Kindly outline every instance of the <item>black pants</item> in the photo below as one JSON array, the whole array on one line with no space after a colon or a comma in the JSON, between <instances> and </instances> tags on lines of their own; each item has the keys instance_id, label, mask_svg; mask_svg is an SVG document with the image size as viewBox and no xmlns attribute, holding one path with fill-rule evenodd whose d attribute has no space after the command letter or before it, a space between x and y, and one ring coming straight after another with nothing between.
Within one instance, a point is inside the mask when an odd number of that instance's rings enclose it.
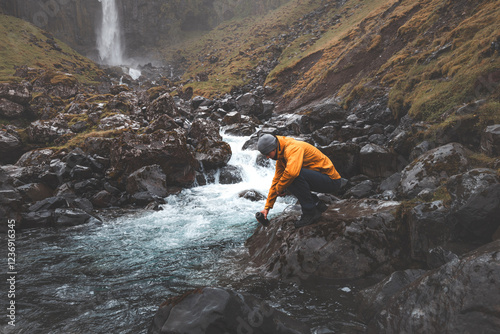
<instances>
[{"instance_id":1,"label":"black pants","mask_svg":"<svg viewBox=\"0 0 500 334\"><path fill-rule=\"evenodd\" d=\"M303 211L309 211L314 209L318 200L317 196L312 194L311 191L322 193L337 193L341 186L341 179L333 180L328 176L319 172L303 168L298 176L291 184L288 189L298 200Z\"/></svg>"}]
</instances>

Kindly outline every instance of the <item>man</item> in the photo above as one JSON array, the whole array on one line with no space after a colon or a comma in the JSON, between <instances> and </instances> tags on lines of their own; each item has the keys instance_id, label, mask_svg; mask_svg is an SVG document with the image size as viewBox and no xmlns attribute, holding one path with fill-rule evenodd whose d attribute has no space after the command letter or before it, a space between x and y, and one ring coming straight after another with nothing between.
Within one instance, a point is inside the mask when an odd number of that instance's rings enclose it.
<instances>
[{"instance_id":1,"label":"man","mask_svg":"<svg viewBox=\"0 0 500 334\"><path fill-rule=\"evenodd\" d=\"M269 159L276 160L276 168L275 173L264 210L261 211L266 218L270 210L273 206L276 200L277 196L284 196L286 190L293 194L298 200L301 206L302 212L301 219L294 224L296 228L312 224L318 221L322 213L326 209L326 205L320 201L317 196L311 193L311 191L324 193L335 193L340 189L341 183L341 178L330 159L319 150L313 146L305 142L282 136L275 136L268 134L263 134L258 141L258 150Z\"/></svg>"}]
</instances>

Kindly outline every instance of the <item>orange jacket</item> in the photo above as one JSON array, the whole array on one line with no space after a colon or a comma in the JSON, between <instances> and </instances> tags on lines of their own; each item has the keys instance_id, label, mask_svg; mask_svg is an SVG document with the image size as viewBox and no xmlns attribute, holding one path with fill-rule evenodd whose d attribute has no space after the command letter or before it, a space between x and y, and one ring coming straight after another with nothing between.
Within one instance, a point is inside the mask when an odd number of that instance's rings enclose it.
<instances>
[{"instance_id":1,"label":"orange jacket","mask_svg":"<svg viewBox=\"0 0 500 334\"><path fill-rule=\"evenodd\" d=\"M279 142L278 147L276 166L275 173L267 199L265 209L271 209L275 203L278 193L282 193L293 181L300 173L302 168L318 171L329 176L332 179L339 179L341 178L330 159L314 146L302 141L299 141L292 138L281 136L276 136Z\"/></svg>"}]
</instances>

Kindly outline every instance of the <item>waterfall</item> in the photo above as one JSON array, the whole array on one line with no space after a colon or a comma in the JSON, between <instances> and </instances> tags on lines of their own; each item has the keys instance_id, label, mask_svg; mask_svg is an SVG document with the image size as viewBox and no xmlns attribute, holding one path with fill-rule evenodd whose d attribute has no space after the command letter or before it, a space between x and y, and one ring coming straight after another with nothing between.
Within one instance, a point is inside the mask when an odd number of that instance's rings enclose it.
<instances>
[{"instance_id":1,"label":"waterfall","mask_svg":"<svg viewBox=\"0 0 500 334\"><path fill-rule=\"evenodd\" d=\"M101 61L103 63L107 65L119 65L123 64L123 52L120 27L119 21L119 17L115 0L99 0L102 5L102 21L100 31L97 40L97 45Z\"/></svg>"}]
</instances>

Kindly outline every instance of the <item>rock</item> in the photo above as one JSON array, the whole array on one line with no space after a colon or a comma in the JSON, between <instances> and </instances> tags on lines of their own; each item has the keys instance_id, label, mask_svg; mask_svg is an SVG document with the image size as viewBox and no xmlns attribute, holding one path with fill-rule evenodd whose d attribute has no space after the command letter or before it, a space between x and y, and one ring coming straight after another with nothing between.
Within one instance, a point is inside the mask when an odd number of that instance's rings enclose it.
<instances>
[{"instance_id":1,"label":"rock","mask_svg":"<svg viewBox=\"0 0 500 334\"><path fill-rule=\"evenodd\" d=\"M242 114L236 111L232 111L232 112L227 113L222 120L222 122L226 125L230 125L240 123L242 119L241 115Z\"/></svg>"},{"instance_id":2,"label":"rock","mask_svg":"<svg viewBox=\"0 0 500 334\"><path fill-rule=\"evenodd\" d=\"M455 143L452 143L436 148L425 153L409 165L402 171L400 188L399 191L402 196L406 198L411 198L415 196L424 189L434 189L438 187L441 182L446 180L450 177L466 170L468 163L464 149L462 145Z\"/></svg>"},{"instance_id":3,"label":"rock","mask_svg":"<svg viewBox=\"0 0 500 334\"><path fill-rule=\"evenodd\" d=\"M47 227L52 225L54 221L53 210L42 210L40 211L23 213L20 227L21 229L32 228L40 228Z\"/></svg>"},{"instance_id":4,"label":"rock","mask_svg":"<svg viewBox=\"0 0 500 334\"><path fill-rule=\"evenodd\" d=\"M188 148L184 131L178 129L168 132L164 130L158 130L151 134L141 134L125 133L117 140L113 143L110 155L112 169L108 171L111 178L116 180L125 177L142 167L156 164L160 166L166 176L166 181L168 185L183 186L191 185L194 181L195 177L195 171L199 165Z\"/></svg>"},{"instance_id":5,"label":"rock","mask_svg":"<svg viewBox=\"0 0 500 334\"><path fill-rule=\"evenodd\" d=\"M227 289L207 287L186 293L182 296L172 298L163 303L157 312L147 334L163 334L202 333L210 334L231 333L256 333L291 334L310 333L310 329L306 325L271 307L266 303L251 295L238 293Z\"/></svg>"},{"instance_id":6,"label":"rock","mask_svg":"<svg viewBox=\"0 0 500 334\"><path fill-rule=\"evenodd\" d=\"M221 184L234 184L239 183L243 181L241 169L235 166L228 165L220 169L219 182Z\"/></svg>"},{"instance_id":7,"label":"rock","mask_svg":"<svg viewBox=\"0 0 500 334\"><path fill-rule=\"evenodd\" d=\"M268 119L271 115L272 112L267 114L264 114L264 106L261 98L251 93L246 93L246 94L239 96L236 100L237 109L241 114L246 115L255 116L259 119Z\"/></svg>"},{"instance_id":8,"label":"rock","mask_svg":"<svg viewBox=\"0 0 500 334\"><path fill-rule=\"evenodd\" d=\"M117 200L112 194L105 190L102 190L96 194L91 198L91 202L93 206L100 208L106 208L115 205L117 202Z\"/></svg>"},{"instance_id":9,"label":"rock","mask_svg":"<svg viewBox=\"0 0 500 334\"><path fill-rule=\"evenodd\" d=\"M449 219L456 223L456 232L461 239L471 241L476 241L487 242L493 240L493 236L500 226L500 221L498 217L500 217L500 184L496 183L489 186L483 190L471 196L465 204L450 214Z\"/></svg>"},{"instance_id":10,"label":"rock","mask_svg":"<svg viewBox=\"0 0 500 334\"><path fill-rule=\"evenodd\" d=\"M49 95L60 97L62 99L68 99L75 96L78 92L78 81L74 76L70 74L57 71L52 71L48 70L50 71L45 71L33 82L33 86L41 89Z\"/></svg>"},{"instance_id":11,"label":"rock","mask_svg":"<svg viewBox=\"0 0 500 334\"><path fill-rule=\"evenodd\" d=\"M490 156L500 156L500 124L496 124L487 127L483 132L481 138L481 150L485 153Z\"/></svg>"},{"instance_id":12,"label":"rock","mask_svg":"<svg viewBox=\"0 0 500 334\"><path fill-rule=\"evenodd\" d=\"M434 248L429 250L427 254L427 267L431 269L433 269L438 268L447 263L451 261L458 260L458 256L452 252L448 250L446 250L439 246L439 247Z\"/></svg>"},{"instance_id":13,"label":"rock","mask_svg":"<svg viewBox=\"0 0 500 334\"><path fill-rule=\"evenodd\" d=\"M412 259L424 262L427 260L428 252L432 249L445 244L452 239L453 225L446 219L449 211L443 204L441 200L429 203L425 203L418 205L411 210L408 221L409 225L410 243L410 251Z\"/></svg>"},{"instance_id":14,"label":"rock","mask_svg":"<svg viewBox=\"0 0 500 334\"><path fill-rule=\"evenodd\" d=\"M465 173L452 176L445 184L447 190L451 198L451 209L455 211L459 209L467 203L471 197L478 194L488 187L499 182L496 171L491 169L478 168L480 169L473 169Z\"/></svg>"},{"instance_id":15,"label":"rock","mask_svg":"<svg viewBox=\"0 0 500 334\"><path fill-rule=\"evenodd\" d=\"M216 141L206 138L200 141L197 146L195 150L195 157L198 161L202 163L205 169L213 169L217 168L224 167L230 159L232 155L231 148L229 144L225 142L221 141Z\"/></svg>"},{"instance_id":16,"label":"rock","mask_svg":"<svg viewBox=\"0 0 500 334\"><path fill-rule=\"evenodd\" d=\"M245 190L239 193L238 196L249 200L254 202L261 201L266 199L266 196L256 190L252 189L250 190Z\"/></svg>"},{"instance_id":17,"label":"rock","mask_svg":"<svg viewBox=\"0 0 500 334\"><path fill-rule=\"evenodd\" d=\"M26 130L30 142L35 143L40 143L45 144L54 142L57 139L64 135L73 133L69 129L67 124L61 120L55 119L46 121L38 120L31 123Z\"/></svg>"},{"instance_id":18,"label":"rock","mask_svg":"<svg viewBox=\"0 0 500 334\"><path fill-rule=\"evenodd\" d=\"M293 228L293 222L298 219L297 214L292 212L271 220L271 225L265 229L258 227L246 243L253 266L258 267L260 272L269 277L275 277L296 282L310 278L319 277L334 279L351 279L377 273L391 273L396 261L402 261L405 257L403 249L407 248L395 214L400 202L387 202L370 199L368 200L343 200L332 203L321 217L318 223L298 229Z\"/></svg>"},{"instance_id":19,"label":"rock","mask_svg":"<svg viewBox=\"0 0 500 334\"><path fill-rule=\"evenodd\" d=\"M372 287L362 290L357 296L359 308L358 307L358 312L365 321L369 321L385 307L393 296L399 293L411 283L424 274L427 270L413 269L409 269L402 271L396 271L386 278Z\"/></svg>"},{"instance_id":20,"label":"rock","mask_svg":"<svg viewBox=\"0 0 500 334\"><path fill-rule=\"evenodd\" d=\"M54 151L50 149L38 149L36 150L28 151L22 155L16 163L17 166L26 167L34 165L46 165L50 164Z\"/></svg>"},{"instance_id":21,"label":"rock","mask_svg":"<svg viewBox=\"0 0 500 334\"><path fill-rule=\"evenodd\" d=\"M347 118L347 113L342 107L335 103L329 102L321 102L321 103L314 105L310 107L303 108L297 112L303 116L300 120L299 124L301 133L311 133L324 127L328 123L332 121L343 121Z\"/></svg>"},{"instance_id":22,"label":"rock","mask_svg":"<svg viewBox=\"0 0 500 334\"><path fill-rule=\"evenodd\" d=\"M213 141L222 141L222 137L220 134L220 128L218 124L214 121L209 119L203 119L199 118L194 120L189 130L188 135L193 145L193 146L197 146L199 142L205 139L210 139Z\"/></svg>"},{"instance_id":23,"label":"rock","mask_svg":"<svg viewBox=\"0 0 500 334\"><path fill-rule=\"evenodd\" d=\"M25 111L25 107L19 104L6 99L0 97L0 116L7 118L13 119L20 118L22 117Z\"/></svg>"},{"instance_id":24,"label":"rock","mask_svg":"<svg viewBox=\"0 0 500 334\"><path fill-rule=\"evenodd\" d=\"M437 269L428 272L388 300L384 308L369 322L367 332L374 333L497 333L500 324L497 313L500 297L500 240L486 245L464 256L459 260L454 260Z\"/></svg>"},{"instance_id":25,"label":"rock","mask_svg":"<svg viewBox=\"0 0 500 334\"><path fill-rule=\"evenodd\" d=\"M142 126L138 122L132 121L129 116L122 114L117 114L101 119L97 129L102 130L108 130L115 129L113 130L128 129L137 130Z\"/></svg>"},{"instance_id":26,"label":"rock","mask_svg":"<svg viewBox=\"0 0 500 334\"><path fill-rule=\"evenodd\" d=\"M93 217L81 209L71 209L59 208L54 210L54 223L56 227L67 227L81 225L87 223Z\"/></svg>"},{"instance_id":27,"label":"rock","mask_svg":"<svg viewBox=\"0 0 500 334\"><path fill-rule=\"evenodd\" d=\"M131 174L127 179L127 183L126 188L128 193L132 195L136 193L145 191L150 193L156 196L163 197L167 196L168 191L167 190L166 176L159 165L149 165L141 168Z\"/></svg>"},{"instance_id":28,"label":"rock","mask_svg":"<svg viewBox=\"0 0 500 334\"><path fill-rule=\"evenodd\" d=\"M164 113L172 118L175 118L180 116L179 112L171 95L167 93L164 93L157 98L147 107L146 112L146 116L149 121L153 120Z\"/></svg>"},{"instance_id":29,"label":"rock","mask_svg":"<svg viewBox=\"0 0 500 334\"><path fill-rule=\"evenodd\" d=\"M31 93L31 85L26 82L21 83L0 83L0 98L4 98L8 100L23 106L28 106L32 98Z\"/></svg>"},{"instance_id":30,"label":"rock","mask_svg":"<svg viewBox=\"0 0 500 334\"><path fill-rule=\"evenodd\" d=\"M367 197L373 194L374 186L374 182L370 180L366 180L359 183L347 190L344 196L344 197L349 198L362 198Z\"/></svg>"},{"instance_id":31,"label":"rock","mask_svg":"<svg viewBox=\"0 0 500 334\"><path fill-rule=\"evenodd\" d=\"M40 183L31 183L16 188L23 197L24 200L28 202L35 202L40 201L49 197L52 197L53 193L53 189L50 188L44 184Z\"/></svg>"},{"instance_id":32,"label":"rock","mask_svg":"<svg viewBox=\"0 0 500 334\"><path fill-rule=\"evenodd\" d=\"M374 144L367 144L361 148L360 153L360 160L361 172L366 175L373 178L388 177L398 171L397 170L396 155L384 148L378 145Z\"/></svg>"},{"instance_id":33,"label":"rock","mask_svg":"<svg viewBox=\"0 0 500 334\"><path fill-rule=\"evenodd\" d=\"M249 136L253 134L256 130L257 126L253 123L242 123L238 124L233 124L228 126L224 128L225 133L230 135L239 136Z\"/></svg>"},{"instance_id":34,"label":"rock","mask_svg":"<svg viewBox=\"0 0 500 334\"><path fill-rule=\"evenodd\" d=\"M18 137L8 133L8 132L0 130L0 163L3 164L8 163L12 163L16 161L22 153L22 142Z\"/></svg>"},{"instance_id":35,"label":"rock","mask_svg":"<svg viewBox=\"0 0 500 334\"><path fill-rule=\"evenodd\" d=\"M335 127L333 126L325 126L317 130L312 133L312 136L316 143L321 146L326 146L331 144L337 137L337 131Z\"/></svg>"},{"instance_id":36,"label":"rock","mask_svg":"<svg viewBox=\"0 0 500 334\"><path fill-rule=\"evenodd\" d=\"M359 162L360 148L358 145L351 143L336 143L330 145L326 147L321 147L320 149L324 154L328 156L341 176L345 178L349 178L360 173L360 166Z\"/></svg>"}]
</instances>

